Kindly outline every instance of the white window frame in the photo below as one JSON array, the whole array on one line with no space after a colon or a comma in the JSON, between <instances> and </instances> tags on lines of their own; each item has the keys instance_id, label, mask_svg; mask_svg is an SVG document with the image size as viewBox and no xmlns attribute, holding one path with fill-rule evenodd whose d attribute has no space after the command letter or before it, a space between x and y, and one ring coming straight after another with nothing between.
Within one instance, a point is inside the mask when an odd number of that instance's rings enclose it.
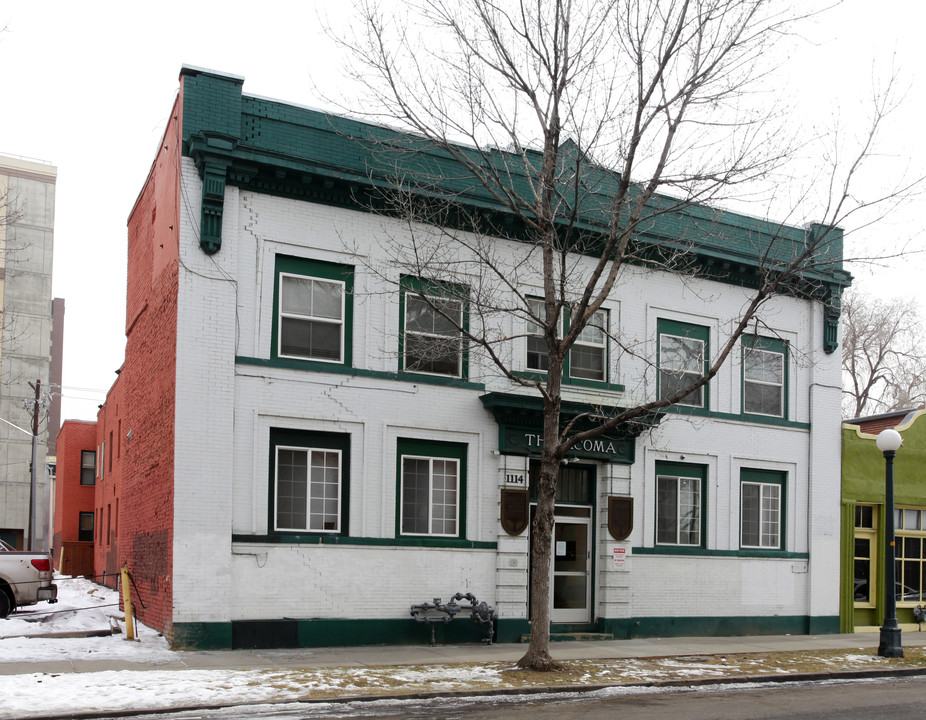
<instances>
[{"instance_id":1,"label":"white window frame","mask_svg":"<svg viewBox=\"0 0 926 720\"><path fill-rule=\"evenodd\" d=\"M530 363L530 342L531 338L539 338L543 345L543 351L536 351L539 356L546 359L548 366L549 362L549 353L544 340L543 329L536 323L532 319L528 318L525 327L525 367L527 371L537 373L546 374L548 369L542 368L532 367ZM543 299L531 297L527 297L527 301L530 312L540 319L545 316L545 303Z\"/></svg>"},{"instance_id":2,"label":"white window frame","mask_svg":"<svg viewBox=\"0 0 926 720\"><path fill-rule=\"evenodd\" d=\"M607 382L608 374L608 348L609 326L609 312L604 309L599 309L592 316L586 326L579 334L574 342L573 349L570 353L569 376L572 379L584 380L594 382ZM598 350L601 355L602 374L600 378L594 378L584 377L574 374L574 351L576 347L590 348ZM599 333L601 338L599 343L582 336L588 331Z\"/></svg>"},{"instance_id":3,"label":"white window frame","mask_svg":"<svg viewBox=\"0 0 926 720\"><path fill-rule=\"evenodd\" d=\"M740 484L740 547L744 549L754 549L777 550L781 548L782 516L782 485L778 483L767 483L748 480L743 480ZM759 517L753 519L758 529L758 544L748 544L745 540L746 509L744 500L745 494L743 490L746 486L759 487L758 505L756 509ZM775 503L774 510L775 516L773 521L765 516L767 510L772 509L766 507L766 501L772 499ZM770 526L774 526L774 542L766 539L772 535L769 531ZM766 496L772 489L775 493L774 498Z\"/></svg>"},{"instance_id":4,"label":"white window frame","mask_svg":"<svg viewBox=\"0 0 926 720\"><path fill-rule=\"evenodd\" d=\"M340 533L342 524L343 480L343 454L341 449L280 444L275 446L274 463L274 530L284 532L302 532L315 534ZM305 527L289 527L281 526L279 521L280 457L280 451L300 452L305 453L306 461L306 520ZM313 516L319 517L319 513L312 513L312 499L324 502L329 499L325 496L320 497L313 497L312 490L312 453L334 454L337 458L337 505L334 528L313 527ZM329 514L323 509L321 513L322 527Z\"/></svg>"},{"instance_id":5,"label":"white window frame","mask_svg":"<svg viewBox=\"0 0 926 720\"><path fill-rule=\"evenodd\" d=\"M433 295L419 292L409 289L404 289L404 307L403 330L404 335L402 365L404 372L441 377L463 378L463 355L464 347L463 334L455 329L454 335L414 330L410 330L408 321L409 301L415 299L424 304L430 311L439 317L443 317L433 305L442 303L456 304L458 315L456 321L459 328L463 325L464 311L464 303L462 299L446 295ZM408 361L408 340L410 335L425 338L435 338L439 340L449 341L455 339L457 343L456 362L456 368L454 374L435 372L420 369L410 368Z\"/></svg>"},{"instance_id":6,"label":"white window frame","mask_svg":"<svg viewBox=\"0 0 926 720\"><path fill-rule=\"evenodd\" d=\"M684 475L664 474L656 475L656 544L660 546L695 547L701 547L703 540L702 535L704 482L701 477ZM659 483L664 480L672 480L676 482L675 491L676 496L675 511L675 542L668 542L659 539L660 527ZM682 516L681 489L683 480L695 481L697 485L697 502L692 505L697 508L696 529L696 542L682 542L680 538L682 531Z\"/></svg>"},{"instance_id":7,"label":"white window frame","mask_svg":"<svg viewBox=\"0 0 926 720\"><path fill-rule=\"evenodd\" d=\"M401 473L399 502L400 510L400 532L402 536L443 537L459 537L460 532L460 515L461 499L460 495L461 481L461 461L457 458L408 454L401 454L399 464ZM406 489L405 474L405 460L428 461L428 513L427 518L428 532L424 533L405 531L405 493ZM454 494L456 499L453 518L454 532L433 532L434 514L435 507L434 500L434 482L435 478L434 465L435 461L450 463L455 467L455 481ZM440 518L442 522L448 518Z\"/></svg>"},{"instance_id":8,"label":"white window frame","mask_svg":"<svg viewBox=\"0 0 926 720\"><path fill-rule=\"evenodd\" d=\"M746 414L783 418L785 413L785 398L784 393L786 372L785 355L779 351L745 347L743 358L743 379L744 385L743 410ZM781 383L774 383L761 380L748 378L746 359L751 353L760 353L777 356L780 364L781 376ZM776 413L761 412L748 409L748 397L750 385L766 387L777 387L779 391L779 404L780 412Z\"/></svg>"},{"instance_id":9,"label":"white window frame","mask_svg":"<svg viewBox=\"0 0 926 720\"><path fill-rule=\"evenodd\" d=\"M278 299L277 352L278 357L313 361L334 364L343 364L345 360L345 345L346 283L340 280L289 272L279 271ZM337 359L314 356L310 354L291 354L283 352L283 326L286 319L305 321L324 324L335 325L339 326L339 346ZM340 317L336 319L284 310L284 286L287 278L330 284L340 286Z\"/></svg>"},{"instance_id":10,"label":"white window frame","mask_svg":"<svg viewBox=\"0 0 926 720\"><path fill-rule=\"evenodd\" d=\"M79 485L87 487L94 486L96 483L96 477L97 473L96 468L96 452L93 450L82 450L81 453L80 480ZM89 470L91 482L87 483L83 482L85 470ZM92 460L91 464L86 464L84 459L88 457Z\"/></svg>"}]
</instances>

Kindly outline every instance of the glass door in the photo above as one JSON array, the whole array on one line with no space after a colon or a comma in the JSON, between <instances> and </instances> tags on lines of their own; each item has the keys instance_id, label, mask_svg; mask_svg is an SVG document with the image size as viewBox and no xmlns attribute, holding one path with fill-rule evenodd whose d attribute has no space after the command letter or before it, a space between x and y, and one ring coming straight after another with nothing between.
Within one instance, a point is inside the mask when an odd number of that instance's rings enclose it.
<instances>
[{"instance_id":1,"label":"glass door","mask_svg":"<svg viewBox=\"0 0 926 720\"><path fill-rule=\"evenodd\" d=\"M591 526L589 517L565 517L556 515L553 536L553 556L551 586L551 623L586 623L591 621L590 604Z\"/></svg>"}]
</instances>

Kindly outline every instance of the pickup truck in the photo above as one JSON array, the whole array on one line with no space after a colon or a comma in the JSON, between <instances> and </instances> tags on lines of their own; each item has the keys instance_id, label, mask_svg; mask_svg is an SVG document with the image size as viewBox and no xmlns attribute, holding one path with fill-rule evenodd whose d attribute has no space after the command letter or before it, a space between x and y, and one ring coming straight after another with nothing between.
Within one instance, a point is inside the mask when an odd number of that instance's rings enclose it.
<instances>
[{"instance_id":1,"label":"pickup truck","mask_svg":"<svg viewBox=\"0 0 926 720\"><path fill-rule=\"evenodd\" d=\"M52 603L57 602L57 586L52 583L52 566L50 553L42 553L17 551L5 542L0 541L0 619L5 618L19 606L32 605L42 600Z\"/></svg>"}]
</instances>

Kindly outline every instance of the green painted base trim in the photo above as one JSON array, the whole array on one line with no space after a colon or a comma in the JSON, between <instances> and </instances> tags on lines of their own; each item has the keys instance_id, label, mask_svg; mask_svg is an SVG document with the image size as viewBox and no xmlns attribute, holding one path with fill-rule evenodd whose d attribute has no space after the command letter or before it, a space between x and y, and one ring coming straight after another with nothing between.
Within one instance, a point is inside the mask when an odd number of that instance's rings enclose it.
<instances>
[{"instance_id":1,"label":"green painted base trim","mask_svg":"<svg viewBox=\"0 0 926 720\"><path fill-rule=\"evenodd\" d=\"M300 370L398 381L484 391L486 386L482 383L476 383L457 378L444 377L404 372L395 372L377 371L337 364L308 361L285 358L258 358L243 356L236 356L235 360L237 364Z\"/></svg>"},{"instance_id":2,"label":"green painted base trim","mask_svg":"<svg viewBox=\"0 0 926 720\"><path fill-rule=\"evenodd\" d=\"M171 647L175 649L200 649L204 650L217 649L228 649L232 647L232 622L194 622L192 623L174 623L171 641Z\"/></svg>"},{"instance_id":3,"label":"green painted base trim","mask_svg":"<svg viewBox=\"0 0 926 720\"><path fill-rule=\"evenodd\" d=\"M395 644L430 644L432 626L436 644L481 643L485 630L467 617L459 616L449 623L431 625L408 619L311 619L288 618L207 623L178 623L173 626L172 648L181 649L213 649L307 647L340 647ZM551 633L561 639L587 639L580 636L591 633L600 636L608 634L617 639L651 637L775 635L815 635L839 633L839 616L744 616L740 617L695 617L603 618L594 623L578 625L551 624ZM519 643L530 634L531 626L526 618L499 618L496 623L495 643Z\"/></svg>"},{"instance_id":4,"label":"green painted base trim","mask_svg":"<svg viewBox=\"0 0 926 720\"><path fill-rule=\"evenodd\" d=\"M455 549L497 550L497 541L473 541L461 538L431 538L423 537L379 538L349 537L334 535L314 535L288 534L254 535L232 534L232 543L269 544L302 544L368 546L403 547L429 547Z\"/></svg>"},{"instance_id":5,"label":"green painted base trim","mask_svg":"<svg viewBox=\"0 0 926 720\"><path fill-rule=\"evenodd\" d=\"M789 560L809 560L809 553L802 553L773 550L746 549L740 550L715 550L696 547L674 546L658 546L654 547L634 547L631 553L635 555L692 555L712 557L740 557L765 558Z\"/></svg>"},{"instance_id":6,"label":"green painted base trim","mask_svg":"<svg viewBox=\"0 0 926 720\"><path fill-rule=\"evenodd\" d=\"M724 617L657 617L601 620L602 629L620 639L651 637L696 637L764 635L785 635L830 634L839 632L839 616L730 616Z\"/></svg>"},{"instance_id":7,"label":"green painted base trim","mask_svg":"<svg viewBox=\"0 0 926 720\"><path fill-rule=\"evenodd\" d=\"M516 643L520 642L522 636L529 634L531 625L526 618L499 618L496 623L496 639L498 643Z\"/></svg>"}]
</instances>

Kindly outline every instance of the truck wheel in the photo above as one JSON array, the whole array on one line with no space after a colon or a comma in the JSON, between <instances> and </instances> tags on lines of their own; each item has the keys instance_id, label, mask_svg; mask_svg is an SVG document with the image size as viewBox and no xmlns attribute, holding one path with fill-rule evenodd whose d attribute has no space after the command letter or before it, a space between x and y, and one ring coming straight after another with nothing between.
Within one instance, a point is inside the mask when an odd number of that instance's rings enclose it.
<instances>
[{"instance_id":1,"label":"truck wheel","mask_svg":"<svg viewBox=\"0 0 926 720\"><path fill-rule=\"evenodd\" d=\"M0 589L0 619L7 618L12 611L12 605L8 595L4 590Z\"/></svg>"}]
</instances>

